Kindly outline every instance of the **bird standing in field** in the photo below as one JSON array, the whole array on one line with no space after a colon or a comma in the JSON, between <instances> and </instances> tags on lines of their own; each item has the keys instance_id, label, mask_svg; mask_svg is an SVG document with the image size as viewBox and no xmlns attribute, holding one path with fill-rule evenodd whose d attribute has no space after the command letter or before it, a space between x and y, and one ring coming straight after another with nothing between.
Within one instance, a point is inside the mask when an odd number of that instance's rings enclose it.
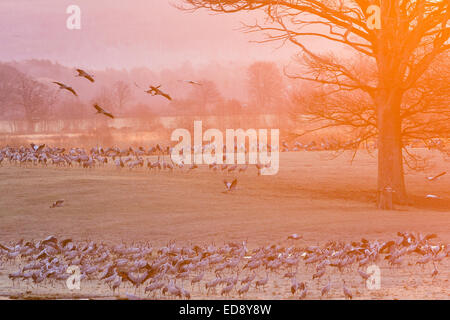
<instances>
[{"instance_id":1,"label":"bird standing in field","mask_svg":"<svg viewBox=\"0 0 450 320\"><path fill-rule=\"evenodd\" d=\"M256 281L255 283L255 287L257 288L259 287L263 287L263 290L267 284L269 279L268 274L266 274L266 278L261 279Z\"/></svg>"},{"instance_id":2,"label":"bird standing in field","mask_svg":"<svg viewBox=\"0 0 450 320\"><path fill-rule=\"evenodd\" d=\"M113 119L114 119L114 117L111 113L106 111L97 104L94 104L94 108L96 109L98 114L102 114Z\"/></svg>"},{"instance_id":3,"label":"bird standing in field","mask_svg":"<svg viewBox=\"0 0 450 320\"><path fill-rule=\"evenodd\" d=\"M75 96L78 97L78 95L75 90L71 87L64 84L60 82L53 82L53 83L58 85L60 90L66 90L70 92Z\"/></svg>"},{"instance_id":4,"label":"bird standing in field","mask_svg":"<svg viewBox=\"0 0 450 320\"><path fill-rule=\"evenodd\" d=\"M224 287L221 291L221 295L229 295L229 294L234 287L234 284L229 284L228 286Z\"/></svg>"},{"instance_id":5,"label":"bird standing in field","mask_svg":"<svg viewBox=\"0 0 450 320\"><path fill-rule=\"evenodd\" d=\"M248 282L247 284L238 289L238 292L239 296L240 296L248 292L251 284L251 282Z\"/></svg>"},{"instance_id":6,"label":"bird standing in field","mask_svg":"<svg viewBox=\"0 0 450 320\"><path fill-rule=\"evenodd\" d=\"M363 281L363 283L367 281L370 277L372 275L365 273L367 272L361 271L363 270L358 270L358 272L361 277Z\"/></svg>"},{"instance_id":7,"label":"bird standing in field","mask_svg":"<svg viewBox=\"0 0 450 320\"><path fill-rule=\"evenodd\" d=\"M81 77L85 78L91 82L93 83L95 82L94 77L94 76L89 74L83 70L81 69L76 69L76 70L78 73L79 74L75 76L77 77Z\"/></svg>"},{"instance_id":8,"label":"bird standing in field","mask_svg":"<svg viewBox=\"0 0 450 320\"><path fill-rule=\"evenodd\" d=\"M312 278L313 280L317 278L319 280L325 273L325 268L321 269L314 274L313 274Z\"/></svg>"},{"instance_id":9,"label":"bird standing in field","mask_svg":"<svg viewBox=\"0 0 450 320\"><path fill-rule=\"evenodd\" d=\"M307 290L306 286L300 293L299 298L301 300L305 299L307 295L308 290Z\"/></svg>"},{"instance_id":10,"label":"bird standing in field","mask_svg":"<svg viewBox=\"0 0 450 320\"><path fill-rule=\"evenodd\" d=\"M436 265L434 265L434 269L431 276L432 276L433 279L437 276L439 272L436 267Z\"/></svg>"},{"instance_id":11,"label":"bird standing in field","mask_svg":"<svg viewBox=\"0 0 450 320\"><path fill-rule=\"evenodd\" d=\"M116 281L112 282L111 288L113 291L113 295L116 289L117 290L118 290L120 286L120 285L122 282L122 278L118 276L115 276L115 280Z\"/></svg>"},{"instance_id":12,"label":"bird standing in field","mask_svg":"<svg viewBox=\"0 0 450 320\"><path fill-rule=\"evenodd\" d=\"M294 276L292 279L291 277L291 293L294 295L297 291L298 290L300 289L300 286L298 282Z\"/></svg>"},{"instance_id":13,"label":"bird standing in field","mask_svg":"<svg viewBox=\"0 0 450 320\"><path fill-rule=\"evenodd\" d=\"M326 295L330 292L331 287L331 283L330 278L328 284L324 287L323 287L321 291L321 295L322 297Z\"/></svg>"},{"instance_id":14,"label":"bird standing in field","mask_svg":"<svg viewBox=\"0 0 450 320\"><path fill-rule=\"evenodd\" d=\"M352 300L353 297L351 292L345 285L345 281L343 281L343 290L345 298L348 299Z\"/></svg>"}]
</instances>

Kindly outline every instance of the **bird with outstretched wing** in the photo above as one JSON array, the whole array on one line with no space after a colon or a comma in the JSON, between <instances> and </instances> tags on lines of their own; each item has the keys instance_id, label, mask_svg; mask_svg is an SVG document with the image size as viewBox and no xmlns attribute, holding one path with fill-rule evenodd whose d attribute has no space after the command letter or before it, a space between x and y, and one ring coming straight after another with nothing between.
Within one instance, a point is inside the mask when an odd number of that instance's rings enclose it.
<instances>
[{"instance_id":1,"label":"bird with outstretched wing","mask_svg":"<svg viewBox=\"0 0 450 320\"><path fill-rule=\"evenodd\" d=\"M64 84L63 83L54 81L53 83L58 85L61 90L66 90L70 92L75 96L78 97L78 95L75 90L71 87Z\"/></svg>"},{"instance_id":2,"label":"bird with outstretched wing","mask_svg":"<svg viewBox=\"0 0 450 320\"><path fill-rule=\"evenodd\" d=\"M76 69L76 70L78 73L77 77L81 77L85 78L91 82L93 83L95 82L94 77L94 76L89 74L85 71L81 69Z\"/></svg>"},{"instance_id":3,"label":"bird with outstretched wing","mask_svg":"<svg viewBox=\"0 0 450 320\"><path fill-rule=\"evenodd\" d=\"M437 175L433 176L431 176L427 177L427 180L430 181L434 181L443 176L448 172L445 171Z\"/></svg>"},{"instance_id":4,"label":"bird with outstretched wing","mask_svg":"<svg viewBox=\"0 0 450 320\"><path fill-rule=\"evenodd\" d=\"M157 85L159 86L149 86L150 89L146 91L145 92L154 96L160 95L160 96L164 97L170 101L172 100L171 96L168 94L164 92L160 89L161 85Z\"/></svg>"},{"instance_id":5,"label":"bird with outstretched wing","mask_svg":"<svg viewBox=\"0 0 450 320\"><path fill-rule=\"evenodd\" d=\"M237 179L235 179L231 182L226 182L228 181L224 180L224 184L226 188L226 189L225 193L230 192L236 189L237 181Z\"/></svg>"},{"instance_id":6,"label":"bird with outstretched wing","mask_svg":"<svg viewBox=\"0 0 450 320\"><path fill-rule=\"evenodd\" d=\"M203 85L199 82L191 80L178 80L178 81L187 83L193 85L201 86Z\"/></svg>"},{"instance_id":7,"label":"bird with outstretched wing","mask_svg":"<svg viewBox=\"0 0 450 320\"><path fill-rule=\"evenodd\" d=\"M38 153L43 150L44 147L45 149L45 144L37 145L36 145L33 143L30 144L30 145L35 152Z\"/></svg>"},{"instance_id":8,"label":"bird with outstretched wing","mask_svg":"<svg viewBox=\"0 0 450 320\"><path fill-rule=\"evenodd\" d=\"M106 111L97 104L94 104L94 108L96 109L98 114L102 114L113 119L115 118L111 113Z\"/></svg>"}]
</instances>

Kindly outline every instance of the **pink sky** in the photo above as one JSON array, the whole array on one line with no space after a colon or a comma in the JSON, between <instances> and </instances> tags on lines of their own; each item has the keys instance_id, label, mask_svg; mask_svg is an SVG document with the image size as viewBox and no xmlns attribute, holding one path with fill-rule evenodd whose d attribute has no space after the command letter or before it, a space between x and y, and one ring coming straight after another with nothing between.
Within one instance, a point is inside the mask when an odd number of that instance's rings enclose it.
<instances>
[{"instance_id":1,"label":"pink sky","mask_svg":"<svg viewBox=\"0 0 450 320\"><path fill-rule=\"evenodd\" d=\"M208 63L212 61L230 61L248 62L258 60L271 60L287 62L296 51L295 46L276 50L278 43L262 44L249 43L249 39L255 39L255 35L244 34L233 29L240 27L240 21L254 22L255 17L248 14L230 15L212 15L206 12L188 13L182 12L170 5L178 0L167 1L163 0L0 0L0 42L2 46L0 53L0 60L6 61L36 58L53 60L69 66L80 66L92 68L130 68L136 66L145 66L155 69L177 66L188 60L195 65ZM71 3L80 6L82 13L82 30L67 30L66 25L67 18L66 9Z\"/></svg>"}]
</instances>

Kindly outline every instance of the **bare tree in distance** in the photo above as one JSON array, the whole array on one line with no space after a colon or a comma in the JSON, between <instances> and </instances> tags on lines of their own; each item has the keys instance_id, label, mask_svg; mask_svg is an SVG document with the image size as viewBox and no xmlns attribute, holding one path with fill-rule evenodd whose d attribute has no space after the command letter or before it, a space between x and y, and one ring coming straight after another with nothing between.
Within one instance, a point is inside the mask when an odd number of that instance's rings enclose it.
<instances>
[{"instance_id":1,"label":"bare tree in distance","mask_svg":"<svg viewBox=\"0 0 450 320\"><path fill-rule=\"evenodd\" d=\"M17 86L21 77L22 77L22 73L13 67L6 64L0 64L0 110L2 117L8 114L11 109L10 107L14 105L16 101L16 97L15 97Z\"/></svg>"},{"instance_id":2,"label":"bare tree in distance","mask_svg":"<svg viewBox=\"0 0 450 320\"><path fill-rule=\"evenodd\" d=\"M303 59L309 65L321 66L305 73L294 75L299 79L317 82L333 90L362 91L368 95L375 107L375 121L377 128L378 166L378 208L391 210L392 206L389 200L392 191L396 201L406 204L407 198L404 177L402 127L402 107L406 93L420 80L435 59L450 48L449 2L445 0L386 0L382 1L362 0L301 0L293 1L271 0L181 0L180 9L193 11L203 8L214 12L229 13L248 11L261 11L266 15L262 24L258 22L252 25L246 25L246 32L263 32L265 37L261 42L278 41L289 42L301 50ZM337 50L350 49L353 54L366 57L374 67L375 81L365 81L366 76L355 72L352 67L351 60L338 58L334 55L315 52L308 46L308 39L320 39L334 46ZM381 22L380 28L373 28L367 23L370 16L367 10L371 5L379 5Z\"/></svg>"},{"instance_id":3,"label":"bare tree in distance","mask_svg":"<svg viewBox=\"0 0 450 320\"><path fill-rule=\"evenodd\" d=\"M91 102L91 104L98 104L104 108L116 114L127 114L126 108L133 99L133 94L130 85L122 81L117 81L110 87L102 86Z\"/></svg>"},{"instance_id":4,"label":"bare tree in distance","mask_svg":"<svg viewBox=\"0 0 450 320\"><path fill-rule=\"evenodd\" d=\"M17 105L21 106L23 112L26 120L31 121L45 119L51 116L52 109L56 102L58 93L56 90L50 88L45 84L31 78L24 74L22 74L18 77L15 92L15 101Z\"/></svg>"},{"instance_id":5,"label":"bare tree in distance","mask_svg":"<svg viewBox=\"0 0 450 320\"><path fill-rule=\"evenodd\" d=\"M111 89L105 86L102 86L93 99L92 98L91 104L97 104L106 109L111 110L114 106L113 98L113 94Z\"/></svg>"},{"instance_id":6,"label":"bare tree in distance","mask_svg":"<svg viewBox=\"0 0 450 320\"><path fill-rule=\"evenodd\" d=\"M283 78L277 66L274 62L258 61L249 66L248 71L248 83L250 98L252 100L252 104L262 113L272 111L277 108L284 99L284 87Z\"/></svg>"},{"instance_id":7,"label":"bare tree in distance","mask_svg":"<svg viewBox=\"0 0 450 320\"><path fill-rule=\"evenodd\" d=\"M81 119L87 117L92 116L92 107L86 104L79 99L75 99L67 95L59 100L57 105L54 109L55 116L59 119Z\"/></svg>"},{"instance_id":8,"label":"bare tree in distance","mask_svg":"<svg viewBox=\"0 0 450 320\"><path fill-rule=\"evenodd\" d=\"M113 98L112 96L114 107L116 111L124 112L124 110L129 102L132 101L133 97L131 89L129 84L128 84L123 81L117 81L113 86L112 92Z\"/></svg>"},{"instance_id":9,"label":"bare tree in distance","mask_svg":"<svg viewBox=\"0 0 450 320\"><path fill-rule=\"evenodd\" d=\"M194 102L196 111L203 115L207 113L208 109L214 105L222 101L223 98L215 82L210 80L202 80L198 82L202 84L193 86L189 94L189 100L192 100Z\"/></svg>"}]
</instances>

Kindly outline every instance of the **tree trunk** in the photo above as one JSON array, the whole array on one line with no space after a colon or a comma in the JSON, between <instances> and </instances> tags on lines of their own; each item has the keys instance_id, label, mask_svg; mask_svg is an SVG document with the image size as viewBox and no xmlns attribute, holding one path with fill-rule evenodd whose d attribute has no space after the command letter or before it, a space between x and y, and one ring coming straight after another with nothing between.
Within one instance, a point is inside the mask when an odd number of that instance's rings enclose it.
<instances>
[{"instance_id":1,"label":"tree trunk","mask_svg":"<svg viewBox=\"0 0 450 320\"><path fill-rule=\"evenodd\" d=\"M382 94L377 98L378 116L377 122L378 126L378 191L377 204L380 209L388 210L393 209L393 202L402 203L406 202L407 198L404 180L404 172L403 167L401 125L400 112L401 94L391 93Z\"/></svg>"}]
</instances>

